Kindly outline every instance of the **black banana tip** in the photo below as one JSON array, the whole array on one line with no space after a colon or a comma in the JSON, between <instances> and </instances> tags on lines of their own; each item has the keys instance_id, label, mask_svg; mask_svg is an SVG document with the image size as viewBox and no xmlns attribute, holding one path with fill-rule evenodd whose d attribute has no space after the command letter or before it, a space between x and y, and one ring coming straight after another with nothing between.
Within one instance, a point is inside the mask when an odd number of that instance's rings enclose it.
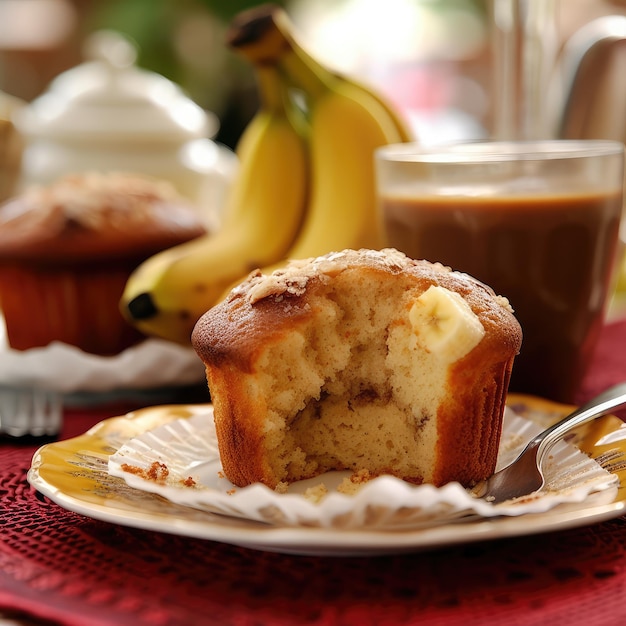
<instances>
[{"instance_id":1,"label":"black banana tip","mask_svg":"<svg viewBox=\"0 0 626 626\"><path fill-rule=\"evenodd\" d=\"M152 299L151 295L148 293L141 293L130 301L127 305L127 309L131 317L136 320L148 319L154 317L158 312L158 310Z\"/></svg>"},{"instance_id":2,"label":"black banana tip","mask_svg":"<svg viewBox=\"0 0 626 626\"><path fill-rule=\"evenodd\" d=\"M277 8L275 4L268 3L243 11L234 18L226 35L226 41L228 45L234 48L241 47L258 41L263 38L266 32L272 25L272 14Z\"/></svg>"}]
</instances>

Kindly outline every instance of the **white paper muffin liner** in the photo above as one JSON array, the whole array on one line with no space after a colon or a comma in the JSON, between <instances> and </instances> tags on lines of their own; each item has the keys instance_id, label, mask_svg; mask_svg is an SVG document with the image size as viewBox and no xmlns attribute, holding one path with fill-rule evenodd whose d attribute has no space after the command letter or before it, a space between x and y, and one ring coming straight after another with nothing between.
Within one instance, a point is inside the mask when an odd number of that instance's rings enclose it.
<instances>
[{"instance_id":1,"label":"white paper muffin liner","mask_svg":"<svg viewBox=\"0 0 626 626\"><path fill-rule=\"evenodd\" d=\"M52 342L49 346L20 351L9 348L6 343L4 320L0 318L0 386L43 389L51 392L66 393L87 392L100 393L124 390L144 390L167 386L182 386L195 384L205 379L204 366L193 349L164 340L150 338L113 356L101 356L86 353L76 347L59 342Z\"/></svg>"},{"instance_id":2,"label":"white paper muffin liner","mask_svg":"<svg viewBox=\"0 0 626 626\"><path fill-rule=\"evenodd\" d=\"M593 493L602 492L601 497L610 503L615 497L618 479L572 445L560 441L551 451L544 467L546 482L544 488L532 496L495 505L475 497L458 483L450 483L440 488L429 485L415 486L390 476L381 476L366 483L353 495L338 492L337 487L351 472L331 472L316 478L292 484L286 493L278 493L259 483L238 489L224 477L220 461L211 405L207 405L207 412L158 427L130 440L108 459L109 475L120 477L132 488L158 494L175 504L278 526L306 526L336 528L399 529L436 525L461 518L474 520L478 517L511 516L544 512L563 503L581 502ZM541 428L506 408L498 467L506 465ZM161 469L167 468L167 476L157 480L145 477L154 463L162 464ZM308 489L317 492L323 483L328 493L317 502Z\"/></svg>"},{"instance_id":3,"label":"white paper muffin liner","mask_svg":"<svg viewBox=\"0 0 626 626\"><path fill-rule=\"evenodd\" d=\"M9 348L4 319L0 311L0 386L39 389L65 394L82 392L101 393L123 390L141 390L169 386L182 386L195 384L205 379L204 366L193 349L163 339L149 338L113 356L103 356L86 353L78 348L58 341L45 346L22 351Z\"/></svg>"}]
</instances>

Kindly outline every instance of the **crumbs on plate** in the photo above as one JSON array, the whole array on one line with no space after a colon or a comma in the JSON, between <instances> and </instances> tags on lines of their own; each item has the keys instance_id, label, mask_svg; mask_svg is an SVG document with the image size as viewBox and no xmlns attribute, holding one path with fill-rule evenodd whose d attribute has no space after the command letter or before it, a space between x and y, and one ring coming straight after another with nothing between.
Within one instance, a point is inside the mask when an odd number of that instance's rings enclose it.
<instances>
[{"instance_id":1,"label":"crumbs on plate","mask_svg":"<svg viewBox=\"0 0 626 626\"><path fill-rule=\"evenodd\" d=\"M309 500L315 503L319 503L327 494L328 490L324 483L319 483L318 485L309 488L305 490L304 497Z\"/></svg>"},{"instance_id":2,"label":"crumbs on plate","mask_svg":"<svg viewBox=\"0 0 626 626\"><path fill-rule=\"evenodd\" d=\"M169 469L166 464L156 461L155 461L147 468L143 468L138 466L130 465L125 463L121 465L123 471L136 475L144 479L160 484L165 484L169 475ZM190 476L179 481L183 486L190 487L196 487L196 481Z\"/></svg>"},{"instance_id":3,"label":"crumbs on plate","mask_svg":"<svg viewBox=\"0 0 626 626\"><path fill-rule=\"evenodd\" d=\"M283 494L287 493L289 485L286 481L281 481L275 486L274 490L276 493Z\"/></svg>"},{"instance_id":4,"label":"crumbs on plate","mask_svg":"<svg viewBox=\"0 0 626 626\"><path fill-rule=\"evenodd\" d=\"M367 469L362 469L355 472L350 476L344 479L341 484L337 488L337 492L349 495L353 495L357 493L365 483L367 483L372 477L370 473Z\"/></svg>"},{"instance_id":5,"label":"crumbs on plate","mask_svg":"<svg viewBox=\"0 0 626 626\"><path fill-rule=\"evenodd\" d=\"M348 495L354 495L360 490L363 485L373 478L367 469L362 469L355 472L348 477L344 478L342 482L338 485L336 491ZM330 491L322 481L316 485L305 489L303 497L315 503L319 503ZM277 484L274 491L279 494L286 494L288 491L289 483L282 481Z\"/></svg>"}]
</instances>

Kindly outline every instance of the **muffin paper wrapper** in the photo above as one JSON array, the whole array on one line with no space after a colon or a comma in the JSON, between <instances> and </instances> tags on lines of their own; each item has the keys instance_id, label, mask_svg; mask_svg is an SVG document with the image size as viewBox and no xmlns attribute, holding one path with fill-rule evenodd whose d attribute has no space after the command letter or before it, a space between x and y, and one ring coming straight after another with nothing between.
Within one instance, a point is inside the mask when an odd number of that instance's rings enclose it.
<instances>
[{"instance_id":1,"label":"muffin paper wrapper","mask_svg":"<svg viewBox=\"0 0 626 626\"><path fill-rule=\"evenodd\" d=\"M62 393L89 392L97 393L133 389L152 389L165 386L181 386L195 384L204 380L204 365L192 349L161 339L148 339L114 356L107 357L88 354L75 347L59 342L54 342L45 347L21 351L9 349L3 333L0 337L0 386L37 388Z\"/></svg>"},{"instance_id":2,"label":"muffin paper wrapper","mask_svg":"<svg viewBox=\"0 0 626 626\"><path fill-rule=\"evenodd\" d=\"M355 494L340 493L337 488L352 472L330 472L312 479L291 484L286 493L279 493L261 484L254 484L244 488L237 488L224 477L218 451L212 408L207 404L207 412L160 426L130 440L108 459L109 475L120 477L132 488L160 495L175 504L277 526L300 526L381 530L418 528L482 518L542 513L562 504L581 502L593 494L594 501L611 502L616 496L618 479L574 446L562 441L553 447L544 463L546 485L534 494L496 505L475 497L458 483L450 483L440 488L428 484L416 486L390 476L381 476L364 483ZM536 424L519 416L506 407L497 469L506 466L542 428ZM156 467L160 470L153 479L148 477L148 472ZM322 483L327 494L317 500Z\"/></svg>"}]
</instances>

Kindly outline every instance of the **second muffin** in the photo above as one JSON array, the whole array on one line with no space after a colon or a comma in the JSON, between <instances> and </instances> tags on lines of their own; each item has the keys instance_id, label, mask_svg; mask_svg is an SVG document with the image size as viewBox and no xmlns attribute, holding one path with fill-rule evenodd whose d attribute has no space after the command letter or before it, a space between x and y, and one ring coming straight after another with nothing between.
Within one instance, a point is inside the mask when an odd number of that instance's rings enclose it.
<instances>
[{"instance_id":1,"label":"second muffin","mask_svg":"<svg viewBox=\"0 0 626 626\"><path fill-rule=\"evenodd\" d=\"M145 337L127 323L119 312L119 301L129 275L145 259L162 250L198 237L207 232L198 210L167 182L127 173L88 173L68 176L48 186L31 189L0 205L0 306L4 314L9 345L16 350L24 350L58 341L75 346L86 352L102 355L115 355Z\"/></svg>"}]
</instances>

